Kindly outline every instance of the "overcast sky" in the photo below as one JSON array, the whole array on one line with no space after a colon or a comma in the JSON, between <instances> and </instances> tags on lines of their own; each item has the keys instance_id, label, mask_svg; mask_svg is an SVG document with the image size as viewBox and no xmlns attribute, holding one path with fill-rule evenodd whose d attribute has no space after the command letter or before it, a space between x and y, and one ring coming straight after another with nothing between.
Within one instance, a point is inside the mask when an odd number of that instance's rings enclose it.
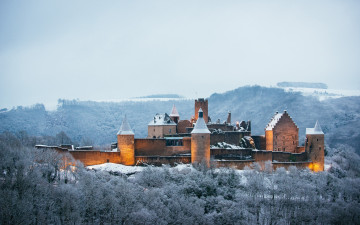
<instances>
[{"instance_id":1,"label":"overcast sky","mask_svg":"<svg viewBox=\"0 0 360 225\"><path fill-rule=\"evenodd\" d=\"M349 89L360 89L360 1L329 0L269 1L209 1L180 0L148 1L114 1L26 0L20 1L2 0L0 4L0 108L39 103L56 104L58 98L88 100L117 99L164 93L174 93L190 97L206 97L215 92L222 92L246 85L260 84L270 86L282 81L326 82L330 88Z\"/></svg>"}]
</instances>

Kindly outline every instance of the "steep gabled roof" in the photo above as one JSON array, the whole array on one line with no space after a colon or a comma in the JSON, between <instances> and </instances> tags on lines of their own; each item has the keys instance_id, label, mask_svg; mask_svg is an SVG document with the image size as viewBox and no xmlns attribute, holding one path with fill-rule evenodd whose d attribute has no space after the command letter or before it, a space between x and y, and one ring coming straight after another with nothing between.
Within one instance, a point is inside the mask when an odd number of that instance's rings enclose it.
<instances>
[{"instance_id":1,"label":"steep gabled roof","mask_svg":"<svg viewBox=\"0 0 360 225\"><path fill-rule=\"evenodd\" d=\"M117 134L118 135L134 135L134 133L131 128L127 120L126 114L123 120L120 128Z\"/></svg>"},{"instance_id":2,"label":"steep gabled roof","mask_svg":"<svg viewBox=\"0 0 360 225\"><path fill-rule=\"evenodd\" d=\"M306 134L324 134L318 121L317 120L314 128L306 128Z\"/></svg>"},{"instance_id":3,"label":"steep gabled roof","mask_svg":"<svg viewBox=\"0 0 360 225\"><path fill-rule=\"evenodd\" d=\"M277 111L270 121L266 127L265 130L273 130L276 126L280 120L281 120L285 117L287 117L291 120L294 125L295 126L297 127L296 123L292 120L291 116L288 114L286 110L285 109L283 113L278 113Z\"/></svg>"},{"instance_id":4,"label":"steep gabled roof","mask_svg":"<svg viewBox=\"0 0 360 225\"><path fill-rule=\"evenodd\" d=\"M210 133L210 132L203 118L203 112L201 108L200 107L198 114L199 112L199 116L197 121L194 127L194 128L191 133Z\"/></svg>"},{"instance_id":5,"label":"steep gabled roof","mask_svg":"<svg viewBox=\"0 0 360 225\"><path fill-rule=\"evenodd\" d=\"M179 114L175 106L175 105L174 103L171 114L170 113L170 117L179 117Z\"/></svg>"},{"instance_id":6,"label":"steep gabled roof","mask_svg":"<svg viewBox=\"0 0 360 225\"><path fill-rule=\"evenodd\" d=\"M148 125L176 125L176 123L175 122L171 120L170 116L166 113L162 114L157 113L154 117L152 121L150 121Z\"/></svg>"},{"instance_id":7,"label":"steep gabled roof","mask_svg":"<svg viewBox=\"0 0 360 225\"><path fill-rule=\"evenodd\" d=\"M270 121L266 127L265 130L272 130L276 125L280 119L283 115L283 113L279 113L277 111Z\"/></svg>"}]
</instances>

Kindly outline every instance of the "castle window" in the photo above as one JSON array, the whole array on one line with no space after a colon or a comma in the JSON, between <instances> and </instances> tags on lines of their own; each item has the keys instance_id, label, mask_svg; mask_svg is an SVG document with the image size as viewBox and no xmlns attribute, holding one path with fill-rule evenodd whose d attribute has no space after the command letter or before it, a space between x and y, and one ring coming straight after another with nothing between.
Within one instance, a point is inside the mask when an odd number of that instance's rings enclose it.
<instances>
[{"instance_id":1,"label":"castle window","mask_svg":"<svg viewBox=\"0 0 360 225\"><path fill-rule=\"evenodd\" d=\"M318 142L318 139L317 140Z\"/></svg>"},{"instance_id":2,"label":"castle window","mask_svg":"<svg viewBox=\"0 0 360 225\"><path fill-rule=\"evenodd\" d=\"M321 150L321 147L319 147L319 150Z\"/></svg>"},{"instance_id":3,"label":"castle window","mask_svg":"<svg viewBox=\"0 0 360 225\"><path fill-rule=\"evenodd\" d=\"M107 163L109 163L109 159L107 159Z\"/></svg>"}]
</instances>

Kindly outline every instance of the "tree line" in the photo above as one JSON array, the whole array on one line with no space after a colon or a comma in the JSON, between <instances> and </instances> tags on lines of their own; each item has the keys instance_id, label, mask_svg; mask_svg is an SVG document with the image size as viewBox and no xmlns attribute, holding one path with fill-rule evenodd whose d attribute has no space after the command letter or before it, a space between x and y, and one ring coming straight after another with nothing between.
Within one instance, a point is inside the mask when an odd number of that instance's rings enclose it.
<instances>
[{"instance_id":1,"label":"tree line","mask_svg":"<svg viewBox=\"0 0 360 225\"><path fill-rule=\"evenodd\" d=\"M109 173L105 171L88 170L67 156L67 163L64 163L64 156L50 150L41 150L28 147L21 138L2 133L0 137L0 224L7 224L360 224L360 171L359 166L360 158L353 150L346 146L341 146L336 149L329 149L329 155L326 160L332 165L328 172L317 173L292 167L287 170L280 168L274 171L268 163L265 172L260 172L258 164L243 171L226 168L207 168L201 165L183 169L172 168L167 166L159 167L146 167L142 172L131 175Z\"/></svg>"}]
</instances>

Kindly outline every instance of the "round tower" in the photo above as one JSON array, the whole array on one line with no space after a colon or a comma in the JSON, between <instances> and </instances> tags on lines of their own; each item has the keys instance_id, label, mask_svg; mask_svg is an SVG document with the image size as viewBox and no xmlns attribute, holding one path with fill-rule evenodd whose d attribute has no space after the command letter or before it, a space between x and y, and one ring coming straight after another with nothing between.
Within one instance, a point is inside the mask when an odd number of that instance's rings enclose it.
<instances>
[{"instance_id":1,"label":"round tower","mask_svg":"<svg viewBox=\"0 0 360 225\"><path fill-rule=\"evenodd\" d=\"M209 168L210 164L210 132L207 127L204 120L203 116L203 112L201 108L200 108L198 112L198 118L193 130L192 129L191 136L191 162L194 163L205 163Z\"/></svg>"},{"instance_id":2,"label":"round tower","mask_svg":"<svg viewBox=\"0 0 360 225\"><path fill-rule=\"evenodd\" d=\"M316 172L320 171L324 171L324 146L325 148L324 141L324 134L318 121L317 120L314 128L306 128L306 132L305 151L307 152L309 160L313 163L310 164L310 169Z\"/></svg>"},{"instance_id":3,"label":"round tower","mask_svg":"<svg viewBox=\"0 0 360 225\"><path fill-rule=\"evenodd\" d=\"M118 151L119 150L120 151L120 155L122 164L130 166L135 165L135 157L134 138L134 134L127 120L126 115L125 116L122 122L120 129L117 134Z\"/></svg>"}]
</instances>

